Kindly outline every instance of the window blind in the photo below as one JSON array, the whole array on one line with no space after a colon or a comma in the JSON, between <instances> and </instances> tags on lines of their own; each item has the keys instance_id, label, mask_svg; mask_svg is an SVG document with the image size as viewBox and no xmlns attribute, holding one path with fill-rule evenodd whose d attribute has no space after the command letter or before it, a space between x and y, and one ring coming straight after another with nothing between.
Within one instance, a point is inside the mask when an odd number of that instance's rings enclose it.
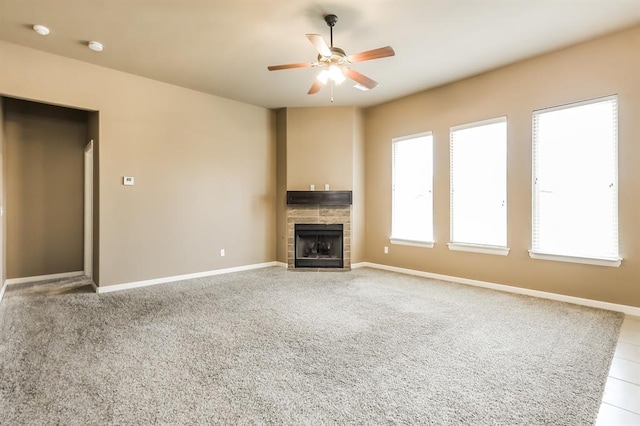
<instances>
[{"instance_id":1,"label":"window blind","mask_svg":"<svg viewBox=\"0 0 640 426\"><path fill-rule=\"evenodd\" d=\"M506 163L507 159L507 124L506 117L458 126L450 129L450 238L452 243L460 243L506 247L507 243Z\"/></svg>"},{"instance_id":2,"label":"window blind","mask_svg":"<svg viewBox=\"0 0 640 426\"><path fill-rule=\"evenodd\" d=\"M433 138L431 132L393 139L392 144L392 216L391 239L425 242L433 242Z\"/></svg>"},{"instance_id":3,"label":"window blind","mask_svg":"<svg viewBox=\"0 0 640 426\"><path fill-rule=\"evenodd\" d=\"M619 257L618 247L617 116L617 96L604 98L533 112L533 195L532 252L590 258L615 259Z\"/></svg>"}]
</instances>

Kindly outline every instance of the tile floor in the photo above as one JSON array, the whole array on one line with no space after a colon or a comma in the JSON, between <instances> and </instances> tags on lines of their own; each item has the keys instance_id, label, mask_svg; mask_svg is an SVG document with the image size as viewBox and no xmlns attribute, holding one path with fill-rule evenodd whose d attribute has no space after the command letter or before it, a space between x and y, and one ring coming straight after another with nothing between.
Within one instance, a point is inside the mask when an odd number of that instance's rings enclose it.
<instances>
[{"instance_id":1,"label":"tile floor","mask_svg":"<svg viewBox=\"0 0 640 426\"><path fill-rule=\"evenodd\" d=\"M598 426L640 426L640 317L626 316L622 327L606 385L600 410L596 424Z\"/></svg>"}]
</instances>

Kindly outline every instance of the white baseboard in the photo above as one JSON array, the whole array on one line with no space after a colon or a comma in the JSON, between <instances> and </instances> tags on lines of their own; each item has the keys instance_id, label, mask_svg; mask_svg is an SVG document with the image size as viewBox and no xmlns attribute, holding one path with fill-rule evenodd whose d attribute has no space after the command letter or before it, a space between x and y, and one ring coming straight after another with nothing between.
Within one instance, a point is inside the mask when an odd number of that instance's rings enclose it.
<instances>
[{"instance_id":1,"label":"white baseboard","mask_svg":"<svg viewBox=\"0 0 640 426\"><path fill-rule=\"evenodd\" d=\"M432 273L380 264L365 262L356 264L359 266L352 265L352 269L355 268L367 267L434 279L453 282L468 285L512 293L525 295L586 306L625 313L627 315L640 316L640 307L617 304L595 300L576 297L511 286L451 276Z\"/></svg>"},{"instance_id":2,"label":"white baseboard","mask_svg":"<svg viewBox=\"0 0 640 426\"><path fill-rule=\"evenodd\" d=\"M281 262L269 262L215 270L201 272L174 276L153 279L126 283L104 286L100 286L94 287L99 294L143 287L185 280L231 273L276 266L282 266Z\"/></svg>"},{"instance_id":3,"label":"white baseboard","mask_svg":"<svg viewBox=\"0 0 640 426\"><path fill-rule=\"evenodd\" d=\"M411 275L452 282L495 290L581 305L620 312L640 318L640 308L636 307L558 294L488 282L403 268L368 262L359 262L351 265L352 269L367 267ZM262 263L195 273L180 275L100 287L91 282L96 293L106 293L184 280L271 267L287 267L286 263L274 261ZM8 285L85 275L83 271L12 279L6 279L0 288L0 303Z\"/></svg>"},{"instance_id":4,"label":"white baseboard","mask_svg":"<svg viewBox=\"0 0 640 426\"><path fill-rule=\"evenodd\" d=\"M70 272L29 277L17 278L7 279L5 284L9 285L27 283L41 281L59 279L84 275L84 271L73 271L75 272Z\"/></svg>"}]
</instances>

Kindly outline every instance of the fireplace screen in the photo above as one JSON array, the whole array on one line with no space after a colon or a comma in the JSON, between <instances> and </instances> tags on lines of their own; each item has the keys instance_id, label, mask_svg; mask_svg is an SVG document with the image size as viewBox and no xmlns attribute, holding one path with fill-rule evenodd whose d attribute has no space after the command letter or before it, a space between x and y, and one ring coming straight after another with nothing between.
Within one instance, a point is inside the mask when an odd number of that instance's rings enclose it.
<instances>
[{"instance_id":1,"label":"fireplace screen","mask_svg":"<svg viewBox=\"0 0 640 426\"><path fill-rule=\"evenodd\" d=\"M309 267L318 268L343 268L343 224L295 224L295 252L294 267L299 268Z\"/></svg>"}]
</instances>

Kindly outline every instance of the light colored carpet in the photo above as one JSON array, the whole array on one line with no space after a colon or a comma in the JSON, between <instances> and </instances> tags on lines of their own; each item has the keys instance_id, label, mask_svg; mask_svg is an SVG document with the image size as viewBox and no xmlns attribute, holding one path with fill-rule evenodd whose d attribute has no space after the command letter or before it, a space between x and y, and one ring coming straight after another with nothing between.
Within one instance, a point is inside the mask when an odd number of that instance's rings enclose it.
<instances>
[{"instance_id":1,"label":"light colored carpet","mask_svg":"<svg viewBox=\"0 0 640 426\"><path fill-rule=\"evenodd\" d=\"M537 424L588 425L595 421L622 319L622 314L369 269L332 273L296 273L276 267L107 294L77 293L44 296L9 292L0 309L0 417L1 424L273 424L380 423L504 425Z\"/></svg>"}]
</instances>

